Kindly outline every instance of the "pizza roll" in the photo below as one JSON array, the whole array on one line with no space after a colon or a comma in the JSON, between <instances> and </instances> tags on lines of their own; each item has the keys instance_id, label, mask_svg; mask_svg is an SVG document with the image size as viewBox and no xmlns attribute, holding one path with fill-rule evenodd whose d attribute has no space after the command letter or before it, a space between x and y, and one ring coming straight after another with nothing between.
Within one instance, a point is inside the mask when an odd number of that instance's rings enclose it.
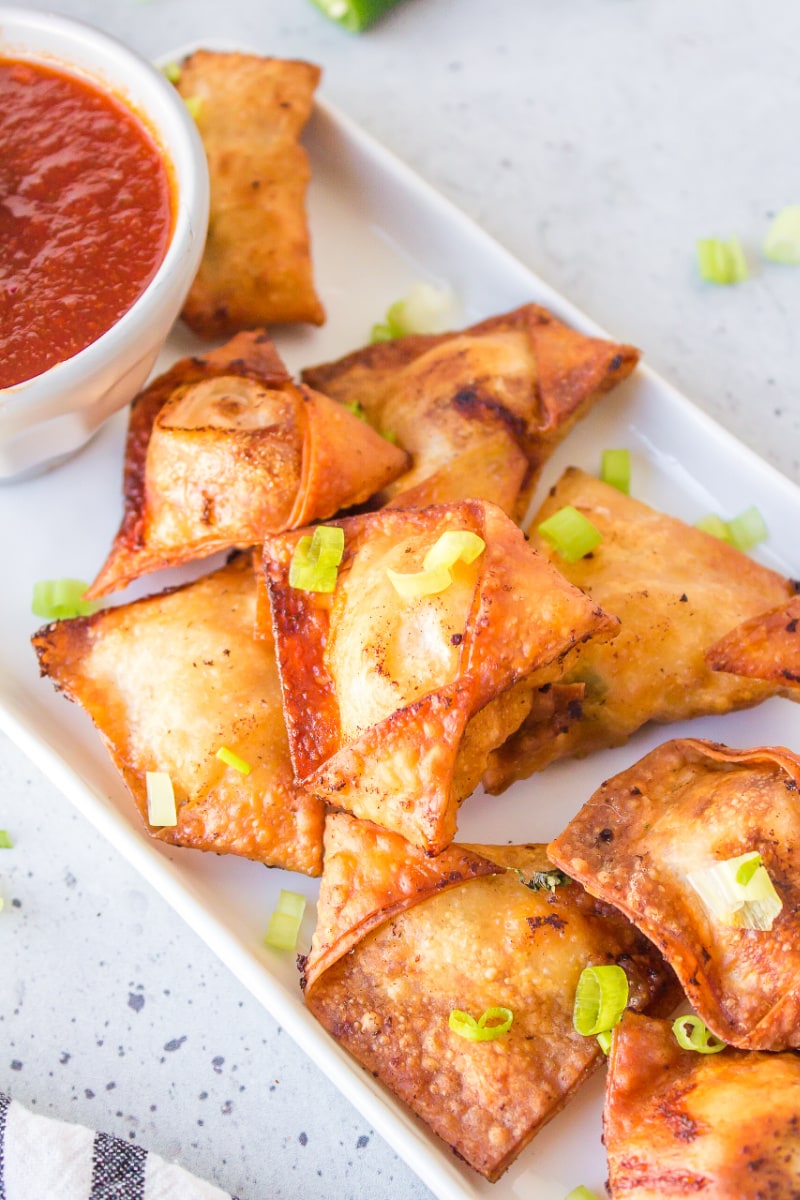
<instances>
[{"instance_id":1,"label":"pizza roll","mask_svg":"<svg viewBox=\"0 0 800 1200\"><path fill-rule=\"evenodd\" d=\"M258 326L292 322L323 323L325 314L314 285L306 202L310 173L309 158L299 139L313 109L313 96L322 72L311 63L245 54L198 50L183 62L177 86L185 100L190 101L208 161L210 181L210 215L204 255L181 316L201 337L218 338Z\"/></svg>"},{"instance_id":2,"label":"pizza roll","mask_svg":"<svg viewBox=\"0 0 800 1200\"><path fill-rule=\"evenodd\" d=\"M706 741L680 738L663 745L603 784L547 850L554 862L598 897L619 908L658 946L675 971L691 1003L710 1029L726 1042L745 1049L776 1050L800 1046L800 758L784 748L731 749ZM768 929L744 921L718 881L719 864L737 863L741 856L758 854L780 904ZM731 908L719 910L717 895Z\"/></svg>"},{"instance_id":3,"label":"pizza roll","mask_svg":"<svg viewBox=\"0 0 800 1200\"><path fill-rule=\"evenodd\" d=\"M285 713L296 777L333 805L393 829L432 854L441 851L454 837L458 803L477 786L489 752L523 720L536 686L562 673L564 655L588 636L613 636L617 626L593 601L572 586L543 558L530 551L522 532L498 507L477 500L417 510L386 509L335 522L344 532L344 555L332 595L290 586L290 568L303 531L276 535L265 542L264 559L284 693ZM435 594L400 596L389 574L417 575L429 550L455 530L475 537L485 547L471 563L455 563L449 585Z\"/></svg>"},{"instance_id":4,"label":"pizza roll","mask_svg":"<svg viewBox=\"0 0 800 1200\"><path fill-rule=\"evenodd\" d=\"M323 811L322 803L294 782L282 710L279 678L272 639L254 637L256 583L250 555L240 555L224 568L194 583L125 605L45 626L33 639L41 670L68 698L82 705L96 725L147 824L146 772L167 772L173 784L177 814L176 827L147 827L152 836L171 844L237 855L312 875L321 873ZM216 758L219 749L229 750L251 768L246 774Z\"/></svg>"},{"instance_id":5,"label":"pizza roll","mask_svg":"<svg viewBox=\"0 0 800 1200\"><path fill-rule=\"evenodd\" d=\"M624 743L638 728L651 721L664 723L754 706L782 689L772 682L713 671L705 653L724 634L745 619L793 596L794 584L724 542L676 518L661 513L577 468L569 468L550 492L530 526L531 545L551 560L567 578L621 620L620 634L612 644L586 643L549 698L544 712L537 710L514 737L492 757L484 783L493 793L553 761ZM596 526L603 539L591 553L571 564L563 560L538 531L538 525L566 505L573 506Z\"/></svg>"},{"instance_id":6,"label":"pizza roll","mask_svg":"<svg viewBox=\"0 0 800 1200\"><path fill-rule=\"evenodd\" d=\"M375 428L392 433L412 457L412 468L387 490L396 504L417 505L472 497L491 500L517 519L523 517L542 466L568 431L599 397L629 376L640 354L632 347L589 337L569 328L544 309L530 303L514 311L491 318L460 332L437 335L413 335L363 348L339 360L303 371L303 378L311 386L343 402L358 402ZM506 470L474 471L482 446L492 461L507 463Z\"/></svg>"},{"instance_id":7,"label":"pizza roll","mask_svg":"<svg viewBox=\"0 0 800 1200\"><path fill-rule=\"evenodd\" d=\"M406 1103L474 1169L494 1182L547 1121L553 1117L604 1058L595 1038L579 1036L573 1028L572 1013L577 981L585 965L620 963L629 979L631 1006L666 1011L674 1001L672 976L653 947L618 913L594 900L577 884L568 880L551 891L540 876L552 868L542 846L453 846L431 859L396 835L344 814L330 814L326 823L324 868L315 934L303 977L307 1006L339 1043ZM500 1007L510 1011L510 1028L492 1040L467 1040L449 1026L454 1009L479 1020L486 1010Z\"/></svg>"},{"instance_id":8,"label":"pizza roll","mask_svg":"<svg viewBox=\"0 0 800 1200\"><path fill-rule=\"evenodd\" d=\"M121 588L142 574L209 555L232 547L245 548L261 543L267 534L307 523L363 501L403 470L408 457L349 411L308 387L294 385L267 334L241 333L224 346L201 357L180 360L135 399L131 413L125 457L125 512L108 558L86 595L93 598Z\"/></svg>"},{"instance_id":9,"label":"pizza roll","mask_svg":"<svg viewBox=\"0 0 800 1200\"><path fill-rule=\"evenodd\" d=\"M775 1053L745 1052L731 1048L712 1055L681 1049L673 1034L671 1023L628 1012L614 1033L610 1056L604 1119L604 1141L608 1157L609 1187L613 1200L685 1200L702 1196L720 1200L796 1200L800 1175L800 1057L793 1052Z\"/></svg>"},{"instance_id":10,"label":"pizza roll","mask_svg":"<svg viewBox=\"0 0 800 1200\"><path fill-rule=\"evenodd\" d=\"M796 700L800 694L800 596L794 596L789 602L751 618L732 630L710 648L705 658L713 669L758 679L771 681L782 686L783 694Z\"/></svg>"}]
</instances>

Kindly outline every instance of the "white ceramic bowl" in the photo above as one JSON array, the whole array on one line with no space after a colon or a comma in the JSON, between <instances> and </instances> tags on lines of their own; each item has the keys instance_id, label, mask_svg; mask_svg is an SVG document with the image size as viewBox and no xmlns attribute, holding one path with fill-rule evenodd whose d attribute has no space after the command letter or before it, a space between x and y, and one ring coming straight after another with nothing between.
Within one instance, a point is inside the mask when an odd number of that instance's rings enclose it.
<instances>
[{"instance_id":1,"label":"white ceramic bowl","mask_svg":"<svg viewBox=\"0 0 800 1200\"><path fill-rule=\"evenodd\" d=\"M138 300L108 331L80 352L27 381L0 390L0 482L24 478L69 456L87 442L106 418L130 401L145 381L170 328L177 317L202 256L208 221L208 175L204 150L195 125L178 93L156 68L117 41L84 24L58 15L0 6L0 57L37 61L79 75L128 104L153 130L170 165L175 189L175 219L171 240L160 268Z\"/></svg>"}]
</instances>

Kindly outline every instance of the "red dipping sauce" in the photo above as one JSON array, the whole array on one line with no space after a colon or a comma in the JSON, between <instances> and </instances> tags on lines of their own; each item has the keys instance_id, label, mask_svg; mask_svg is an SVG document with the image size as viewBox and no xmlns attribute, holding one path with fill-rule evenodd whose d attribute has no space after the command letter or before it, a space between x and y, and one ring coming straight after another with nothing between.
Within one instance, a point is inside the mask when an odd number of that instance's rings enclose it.
<instances>
[{"instance_id":1,"label":"red dipping sauce","mask_svg":"<svg viewBox=\"0 0 800 1200\"><path fill-rule=\"evenodd\" d=\"M167 252L173 222L171 182L162 152L148 129L122 102L82 79L37 63L0 59L0 388L23 382L79 352L108 330L136 301L156 273Z\"/></svg>"}]
</instances>

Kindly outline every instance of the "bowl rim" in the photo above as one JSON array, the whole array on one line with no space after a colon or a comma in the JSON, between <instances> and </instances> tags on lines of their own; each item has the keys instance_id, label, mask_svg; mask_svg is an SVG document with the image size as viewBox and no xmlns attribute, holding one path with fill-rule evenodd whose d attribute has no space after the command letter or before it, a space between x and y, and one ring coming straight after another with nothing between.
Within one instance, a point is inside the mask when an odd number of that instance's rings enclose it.
<instances>
[{"instance_id":1,"label":"bowl rim","mask_svg":"<svg viewBox=\"0 0 800 1200\"><path fill-rule=\"evenodd\" d=\"M152 306L170 295L182 277L182 260L194 261L192 275L197 270L205 242L209 207L209 180L205 150L195 123L179 94L160 69L120 40L86 22L57 13L0 4L0 57L43 62L86 79L125 105L144 124L155 139L167 164L174 196L174 216L169 242L160 266L138 298L104 333L73 355L54 364L38 374L0 390L0 413L14 403L16 397L24 398L26 405L51 396L53 389L66 392L79 382L109 369L109 363L125 345L135 346L144 337L152 319ZM85 46L87 57L108 59L107 69L85 62L78 51ZM53 39L52 47L25 44L29 42ZM124 78L114 79L112 73L115 66L123 67Z\"/></svg>"}]
</instances>

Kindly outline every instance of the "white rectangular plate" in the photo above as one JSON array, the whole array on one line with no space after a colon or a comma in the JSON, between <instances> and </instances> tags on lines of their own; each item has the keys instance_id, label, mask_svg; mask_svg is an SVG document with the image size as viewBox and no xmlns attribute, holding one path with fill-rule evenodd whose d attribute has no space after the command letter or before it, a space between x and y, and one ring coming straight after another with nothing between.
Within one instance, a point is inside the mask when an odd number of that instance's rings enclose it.
<instances>
[{"instance_id":1,"label":"white rectangular plate","mask_svg":"<svg viewBox=\"0 0 800 1200\"><path fill-rule=\"evenodd\" d=\"M0 597L0 632L3 666L0 688L0 723L92 823L131 861L273 1014L439 1197L560 1200L579 1182L603 1194L606 1169L601 1142L602 1074L598 1074L539 1136L496 1186L482 1181L333 1043L303 1007L293 956L272 952L261 943L266 922L282 885L315 896L314 882L237 859L171 849L148 839L89 719L39 678L29 638L39 623L29 609L34 580L64 576L93 579L107 552L121 514L121 470L126 417L120 413L79 456L48 475L0 490L0 513L6 574ZM334 358L362 344L389 304L421 278L450 282L460 299L465 324L534 300L589 334L603 333L341 115L320 102L306 134L313 167L310 210L317 279L329 316L324 328L277 335L278 344L292 369ZM539 494L572 462L596 473L602 447L630 446L633 457L633 488L637 497L691 521L712 510L731 517L751 503L760 507L771 533L763 560L792 575L792 552L800 522L800 492L645 367L634 378L607 399L573 432L548 466ZM459 837L470 842L545 841L555 836L604 778L625 767L667 737L692 733L736 745L781 744L800 749L800 709L786 701L775 700L748 712L644 732L623 748L554 767L494 799L475 794L462 807ZM158 369L180 354L195 352L200 345L184 330L174 331ZM139 581L129 596L161 589L164 578ZM301 935L307 949L314 923L311 905Z\"/></svg>"}]
</instances>

